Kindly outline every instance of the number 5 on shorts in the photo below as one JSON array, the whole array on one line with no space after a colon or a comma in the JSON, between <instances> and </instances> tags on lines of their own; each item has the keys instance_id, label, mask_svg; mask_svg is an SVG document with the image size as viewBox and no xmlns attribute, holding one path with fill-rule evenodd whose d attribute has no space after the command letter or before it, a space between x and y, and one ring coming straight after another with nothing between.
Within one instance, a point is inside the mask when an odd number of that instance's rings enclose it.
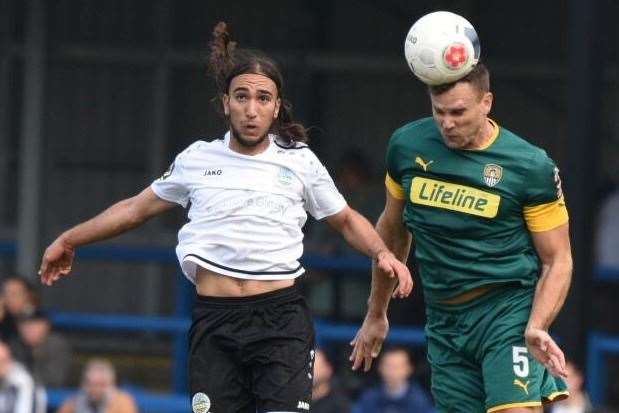
<instances>
[{"instance_id":1,"label":"number 5 on shorts","mask_svg":"<svg viewBox=\"0 0 619 413\"><path fill-rule=\"evenodd\" d=\"M529 374L529 361L527 355L528 351L526 347L513 346L513 369L516 376L521 377L527 377Z\"/></svg>"}]
</instances>

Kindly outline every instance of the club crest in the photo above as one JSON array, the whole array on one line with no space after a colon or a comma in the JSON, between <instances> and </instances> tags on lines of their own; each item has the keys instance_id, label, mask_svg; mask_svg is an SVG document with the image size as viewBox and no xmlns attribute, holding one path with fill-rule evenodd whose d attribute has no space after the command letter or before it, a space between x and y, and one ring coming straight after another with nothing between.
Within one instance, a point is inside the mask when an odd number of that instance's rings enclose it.
<instances>
[{"instance_id":1,"label":"club crest","mask_svg":"<svg viewBox=\"0 0 619 413\"><path fill-rule=\"evenodd\" d=\"M492 187L496 186L501 180L502 176L502 167L498 165L494 164L487 164L484 168L483 175L483 179L487 186Z\"/></svg>"}]
</instances>

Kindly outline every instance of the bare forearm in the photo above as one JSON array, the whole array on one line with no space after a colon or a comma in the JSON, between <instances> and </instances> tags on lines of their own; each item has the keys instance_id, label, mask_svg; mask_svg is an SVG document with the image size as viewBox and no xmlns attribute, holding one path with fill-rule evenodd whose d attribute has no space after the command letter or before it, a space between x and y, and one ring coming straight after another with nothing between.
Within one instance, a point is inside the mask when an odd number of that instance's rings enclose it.
<instances>
[{"instance_id":1,"label":"bare forearm","mask_svg":"<svg viewBox=\"0 0 619 413\"><path fill-rule=\"evenodd\" d=\"M340 232L350 246L367 256L374 258L380 253L387 250L388 248L376 232L370 222L357 212L351 209L349 214L346 215L346 219L341 223Z\"/></svg>"},{"instance_id":2,"label":"bare forearm","mask_svg":"<svg viewBox=\"0 0 619 413\"><path fill-rule=\"evenodd\" d=\"M397 259L404 263L406 263L412 242L412 236L402 224L389 222L382 214L376 225L376 230L383 240L387 248L393 252ZM376 316L384 315L387 311L388 305L397 280L383 276L377 270L375 265L373 265L372 272L372 281L370 295L368 302L368 314Z\"/></svg>"},{"instance_id":3,"label":"bare forearm","mask_svg":"<svg viewBox=\"0 0 619 413\"><path fill-rule=\"evenodd\" d=\"M132 207L133 197L119 202L113 205L95 217L80 224L68 230L61 235L62 241L74 247L79 247L79 246L114 237L121 234L142 224L147 218L136 213Z\"/></svg>"},{"instance_id":4,"label":"bare forearm","mask_svg":"<svg viewBox=\"0 0 619 413\"><path fill-rule=\"evenodd\" d=\"M547 330L555 319L563 305L570 287L571 280L572 266L571 259L565 259L544 267L542 274L537 284L531 313L528 324L528 328L537 328Z\"/></svg>"}]
</instances>

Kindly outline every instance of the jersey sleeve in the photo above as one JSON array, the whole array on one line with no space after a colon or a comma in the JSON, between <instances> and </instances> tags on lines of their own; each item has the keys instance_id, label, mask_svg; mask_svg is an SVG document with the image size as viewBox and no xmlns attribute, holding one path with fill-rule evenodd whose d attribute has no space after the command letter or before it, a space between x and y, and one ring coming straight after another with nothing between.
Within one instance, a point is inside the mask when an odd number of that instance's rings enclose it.
<instances>
[{"instance_id":1,"label":"jersey sleeve","mask_svg":"<svg viewBox=\"0 0 619 413\"><path fill-rule=\"evenodd\" d=\"M401 172L400 168L401 162L400 158L402 154L402 152L398 150L398 140L399 142L397 131L389 141L386 153L386 168L387 170L385 178L385 185L390 194L395 198L399 200L405 200L405 192L401 184Z\"/></svg>"},{"instance_id":2,"label":"jersey sleeve","mask_svg":"<svg viewBox=\"0 0 619 413\"><path fill-rule=\"evenodd\" d=\"M317 157L314 155L311 164L305 191L305 209L317 220L333 215L341 211L347 204L344 198L336 187L332 178L327 170Z\"/></svg>"},{"instance_id":3,"label":"jersey sleeve","mask_svg":"<svg viewBox=\"0 0 619 413\"><path fill-rule=\"evenodd\" d=\"M548 231L566 223L569 219L562 190L559 170L553 161L544 153L533 160L531 168L529 169L528 178L525 184L527 188L526 197L523 213L528 229L532 232L537 232Z\"/></svg>"},{"instance_id":4,"label":"jersey sleeve","mask_svg":"<svg viewBox=\"0 0 619 413\"><path fill-rule=\"evenodd\" d=\"M179 204L185 208L187 206L189 199L189 193L190 193L185 174L184 162L188 152L190 151L191 146L178 155L169 167L160 178L156 179L150 186L154 193L161 199Z\"/></svg>"}]
</instances>

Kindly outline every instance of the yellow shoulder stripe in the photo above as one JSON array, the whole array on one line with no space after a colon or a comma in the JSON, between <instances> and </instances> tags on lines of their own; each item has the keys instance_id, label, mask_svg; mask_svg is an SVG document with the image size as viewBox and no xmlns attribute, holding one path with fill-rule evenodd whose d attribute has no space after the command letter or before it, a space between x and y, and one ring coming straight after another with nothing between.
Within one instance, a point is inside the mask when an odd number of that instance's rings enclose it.
<instances>
[{"instance_id":1,"label":"yellow shoulder stripe","mask_svg":"<svg viewBox=\"0 0 619 413\"><path fill-rule=\"evenodd\" d=\"M529 207L525 206L523 211L525 220L529 231L534 232L538 232L547 231L558 227L568 222L569 218L564 199L562 196L559 200L548 203Z\"/></svg>"},{"instance_id":2,"label":"yellow shoulder stripe","mask_svg":"<svg viewBox=\"0 0 619 413\"><path fill-rule=\"evenodd\" d=\"M390 174L386 174L385 180L385 184L390 194L395 198L399 200L403 200L406 198L404 190L400 184L399 184L388 175Z\"/></svg>"},{"instance_id":3,"label":"yellow shoulder stripe","mask_svg":"<svg viewBox=\"0 0 619 413\"><path fill-rule=\"evenodd\" d=\"M542 403L539 401L529 401L531 402L526 402L512 403L500 405L487 409L487 413L491 413L512 408L521 407L533 407L542 406Z\"/></svg>"}]
</instances>

